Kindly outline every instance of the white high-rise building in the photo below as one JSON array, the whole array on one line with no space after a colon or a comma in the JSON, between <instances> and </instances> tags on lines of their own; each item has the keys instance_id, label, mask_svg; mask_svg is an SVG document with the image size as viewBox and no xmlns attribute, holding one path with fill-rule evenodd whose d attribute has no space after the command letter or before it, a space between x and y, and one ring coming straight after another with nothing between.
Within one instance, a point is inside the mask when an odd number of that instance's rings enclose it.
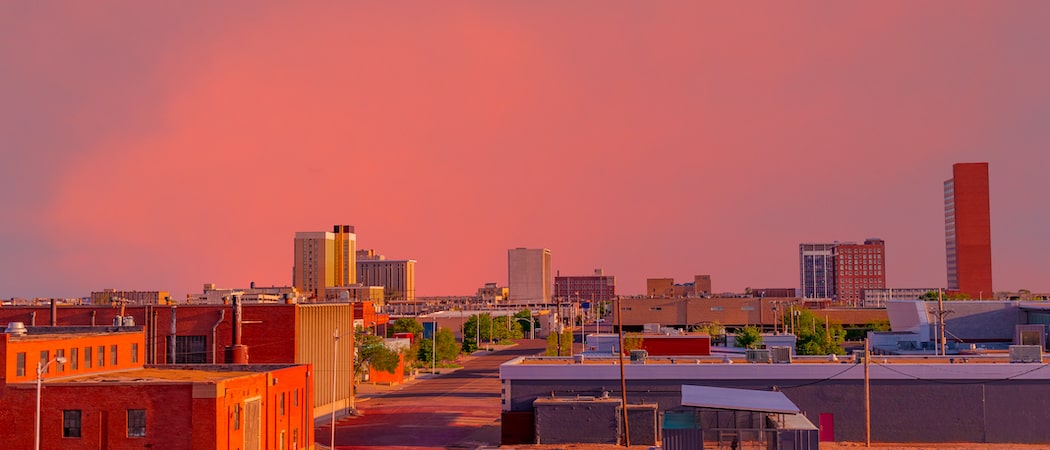
<instances>
[{"instance_id":1,"label":"white high-rise building","mask_svg":"<svg viewBox=\"0 0 1050 450\"><path fill-rule=\"evenodd\" d=\"M508 303L515 304L547 304L551 303L553 284L553 275L551 261L551 253L549 249L535 249L517 248L508 250Z\"/></svg>"}]
</instances>

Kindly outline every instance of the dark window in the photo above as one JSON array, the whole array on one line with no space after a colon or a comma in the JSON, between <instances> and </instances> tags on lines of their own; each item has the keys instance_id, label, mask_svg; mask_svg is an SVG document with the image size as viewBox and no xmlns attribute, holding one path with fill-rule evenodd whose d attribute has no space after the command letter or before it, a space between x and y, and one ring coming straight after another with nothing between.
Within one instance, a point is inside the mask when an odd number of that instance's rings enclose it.
<instances>
[{"instance_id":1,"label":"dark window","mask_svg":"<svg viewBox=\"0 0 1050 450\"><path fill-rule=\"evenodd\" d=\"M26 372L26 353L24 352L17 353L16 366L16 376L25 376Z\"/></svg>"},{"instance_id":2,"label":"dark window","mask_svg":"<svg viewBox=\"0 0 1050 450\"><path fill-rule=\"evenodd\" d=\"M293 396L293 406L298 408L299 404L299 390L295 389Z\"/></svg>"},{"instance_id":3,"label":"dark window","mask_svg":"<svg viewBox=\"0 0 1050 450\"><path fill-rule=\"evenodd\" d=\"M98 367L101 368L105 366L105 353L106 347L104 346L98 346L97 362Z\"/></svg>"},{"instance_id":4,"label":"dark window","mask_svg":"<svg viewBox=\"0 0 1050 450\"><path fill-rule=\"evenodd\" d=\"M78 438L81 437L81 410L63 410L63 437L74 437Z\"/></svg>"},{"instance_id":5,"label":"dark window","mask_svg":"<svg viewBox=\"0 0 1050 450\"><path fill-rule=\"evenodd\" d=\"M241 409L239 403L234 405L233 410L234 431L240 429L240 417Z\"/></svg>"},{"instance_id":6,"label":"dark window","mask_svg":"<svg viewBox=\"0 0 1050 450\"><path fill-rule=\"evenodd\" d=\"M78 370L79 360L79 348L74 347L70 349L70 358L69 356L70 369L74 371Z\"/></svg>"},{"instance_id":7,"label":"dark window","mask_svg":"<svg viewBox=\"0 0 1050 450\"><path fill-rule=\"evenodd\" d=\"M129 409L127 412L127 433L128 437L146 437L146 411L143 409Z\"/></svg>"},{"instance_id":8,"label":"dark window","mask_svg":"<svg viewBox=\"0 0 1050 450\"><path fill-rule=\"evenodd\" d=\"M137 363L139 358L138 359L139 353L139 347L138 343L132 343L131 346L131 362L133 363Z\"/></svg>"},{"instance_id":9,"label":"dark window","mask_svg":"<svg viewBox=\"0 0 1050 450\"><path fill-rule=\"evenodd\" d=\"M111 365L116 366L118 365L118 346L116 345L111 345L110 347L111 361Z\"/></svg>"},{"instance_id":10,"label":"dark window","mask_svg":"<svg viewBox=\"0 0 1050 450\"><path fill-rule=\"evenodd\" d=\"M50 360L49 351L40 351L40 362L38 368L43 367L43 373L49 373L50 368L48 364Z\"/></svg>"},{"instance_id":11,"label":"dark window","mask_svg":"<svg viewBox=\"0 0 1050 450\"><path fill-rule=\"evenodd\" d=\"M65 364L60 361L56 360L56 364L58 373L59 372L64 372L65 370ZM56 358L58 358L58 357L65 358L65 350L63 349L60 349L56 350Z\"/></svg>"},{"instance_id":12,"label":"dark window","mask_svg":"<svg viewBox=\"0 0 1050 450\"><path fill-rule=\"evenodd\" d=\"M207 349L207 336L176 336L175 344L176 344L175 358L174 363L179 364L202 364L207 363L208 350ZM168 348L170 348L171 336L167 336L167 340Z\"/></svg>"},{"instance_id":13,"label":"dark window","mask_svg":"<svg viewBox=\"0 0 1050 450\"><path fill-rule=\"evenodd\" d=\"M86 368L90 369L92 366L93 358L92 351L92 347L84 347L84 364Z\"/></svg>"},{"instance_id":14,"label":"dark window","mask_svg":"<svg viewBox=\"0 0 1050 450\"><path fill-rule=\"evenodd\" d=\"M285 393L281 392L279 396L279 415L284 416L286 412L285 405Z\"/></svg>"}]
</instances>

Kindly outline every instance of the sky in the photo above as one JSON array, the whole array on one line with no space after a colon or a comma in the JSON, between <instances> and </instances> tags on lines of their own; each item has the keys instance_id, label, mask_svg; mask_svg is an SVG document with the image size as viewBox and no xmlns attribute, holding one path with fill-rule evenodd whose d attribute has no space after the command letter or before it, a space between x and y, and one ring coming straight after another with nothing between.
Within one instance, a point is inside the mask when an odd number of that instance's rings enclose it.
<instances>
[{"instance_id":1,"label":"sky","mask_svg":"<svg viewBox=\"0 0 1050 450\"><path fill-rule=\"evenodd\" d=\"M798 285L798 243L885 239L888 287L945 286L943 187L954 162L990 162L994 288L1050 290L1048 173L1050 153L1050 2L529 2L38 2L0 3L0 297L82 297L104 288L169 291L178 300L204 286L291 285L294 232L330 230L333 224L354 224L360 249L371 248L391 259L416 259L418 295L471 295L486 282L506 283L508 248L551 248L554 269L564 275L590 275L596 267L615 277L619 294L643 293L646 278L671 277L682 283L709 273L715 292Z\"/></svg>"}]
</instances>

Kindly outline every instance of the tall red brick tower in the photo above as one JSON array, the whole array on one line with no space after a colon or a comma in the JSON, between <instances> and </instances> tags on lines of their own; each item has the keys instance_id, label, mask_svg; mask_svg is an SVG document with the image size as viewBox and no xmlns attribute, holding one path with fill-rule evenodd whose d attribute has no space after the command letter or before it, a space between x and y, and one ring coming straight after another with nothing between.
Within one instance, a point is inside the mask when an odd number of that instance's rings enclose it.
<instances>
[{"instance_id":1,"label":"tall red brick tower","mask_svg":"<svg viewBox=\"0 0 1050 450\"><path fill-rule=\"evenodd\" d=\"M969 295L972 299L993 298L990 231L990 207L988 163L980 163L958 163L953 165L953 178L944 182L945 222L947 265L947 286L949 290L956 290Z\"/></svg>"}]
</instances>

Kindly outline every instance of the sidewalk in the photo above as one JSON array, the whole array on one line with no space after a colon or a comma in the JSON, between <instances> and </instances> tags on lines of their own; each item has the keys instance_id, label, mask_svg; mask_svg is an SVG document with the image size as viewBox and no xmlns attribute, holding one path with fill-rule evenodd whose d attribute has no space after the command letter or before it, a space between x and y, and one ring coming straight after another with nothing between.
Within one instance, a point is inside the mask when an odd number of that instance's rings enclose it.
<instances>
[{"instance_id":1,"label":"sidewalk","mask_svg":"<svg viewBox=\"0 0 1050 450\"><path fill-rule=\"evenodd\" d=\"M430 368L425 369L421 369L417 375L413 377L407 377L404 383L390 385L388 384L379 384L368 382L360 382L355 385L356 389L355 403L359 404L358 409L360 409L360 403L366 402L376 397L380 397L391 392L396 392L408 386L421 381L438 377L460 370L461 367L451 368L445 368L437 367L437 373L429 373ZM485 346L488 350L480 350L468 355L462 355L456 359L455 363L461 366L465 363L479 356L493 353L516 346L518 344L511 344L509 345L499 345Z\"/></svg>"}]
</instances>

